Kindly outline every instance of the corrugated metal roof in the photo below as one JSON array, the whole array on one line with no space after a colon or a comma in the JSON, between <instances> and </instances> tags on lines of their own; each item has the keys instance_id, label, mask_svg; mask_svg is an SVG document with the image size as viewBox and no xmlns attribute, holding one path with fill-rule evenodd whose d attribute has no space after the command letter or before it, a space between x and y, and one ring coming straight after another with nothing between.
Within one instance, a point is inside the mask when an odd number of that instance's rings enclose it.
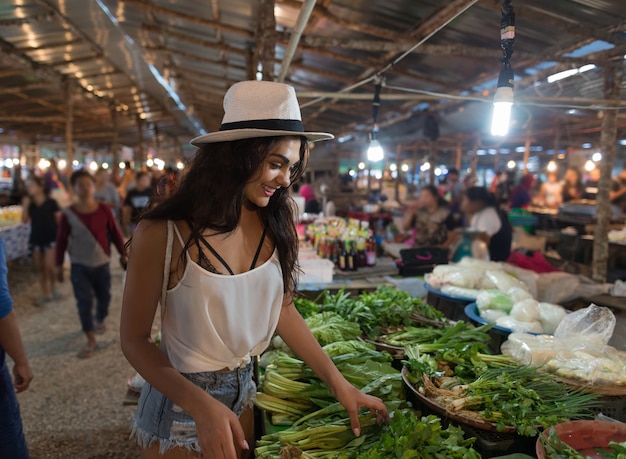
<instances>
[{"instance_id":1,"label":"corrugated metal roof","mask_svg":"<svg viewBox=\"0 0 626 459\"><path fill-rule=\"evenodd\" d=\"M202 131L216 129L222 117L222 95L233 82L254 77L261 1L227 0L17 0L0 0L0 128L28 137L55 138L63 135L67 111L66 80L74 99L74 133L76 140L103 145L112 143L114 129L112 112L116 114L118 144L135 145L143 138L178 151L181 144ZM424 135L409 122L426 107L439 121L444 143L472 142L472 136L485 135L490 104L449 99L462 94L490 100L498 73L500 4L497 0L452 0L444 3L436 0L318 0L285 79L300 92L336 92L376 73L411 46L439 29L416 50L383 74L387 85L382 95L406 95L405 100L383 100L380 112L381 138L419 143ZM623 60L626 49L626 6L622 0L529 0L512 2L517 14L517 37L512 62L518 76L516 98L541 103L541 98L551 97L552 105L590 105L604 98L601 68L550 84L544 82L547 75L566 68L576 68L590 61L601 66L609 59ZM370 82L350 92L364 95L362 100L327 99L308 105L310 98L302 96L303 115L308 128L364 139L371 128L371 97L374 85ZM548 138L555 123L567 127L572 142L576 141L581 118L571 121L566 108L527 106L517 109L533 118L536 136ZM280 70L287 43L303 3L298 0L279 0L275 7L277 30L275 74ZM614 47L578 58L565 55L599 39ZM588 127L600 127L596 111L581 109ZM442 93L446 96L422 96L389 87ZM556 62L553 68L525 73L546 61ZM626 119L620 118L620 134L626 136ZM512 138L526 135L522 122ZM466 6L472 5L455 19L451 19Z\"/></svg>"}]
</instances>

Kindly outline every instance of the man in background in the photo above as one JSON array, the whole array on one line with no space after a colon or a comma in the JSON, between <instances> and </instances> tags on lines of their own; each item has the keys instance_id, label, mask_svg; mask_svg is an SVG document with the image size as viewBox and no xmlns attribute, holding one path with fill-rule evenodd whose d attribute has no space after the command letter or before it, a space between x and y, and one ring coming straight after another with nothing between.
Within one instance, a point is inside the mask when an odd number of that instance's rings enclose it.
<instances>
[{"instance_id":1,"label":"man in background","mask_svg":"<svg viewBox=\"0 0 626 459\"><path fill-rule=\"evenodd\" d=\"M149 204L154 192L151 186L151 177L147 172L139 171L135 177L136 187L127 192L122 211L122 228L126 236L132 236L140 215Z\"/></svg>"}]
</instances>

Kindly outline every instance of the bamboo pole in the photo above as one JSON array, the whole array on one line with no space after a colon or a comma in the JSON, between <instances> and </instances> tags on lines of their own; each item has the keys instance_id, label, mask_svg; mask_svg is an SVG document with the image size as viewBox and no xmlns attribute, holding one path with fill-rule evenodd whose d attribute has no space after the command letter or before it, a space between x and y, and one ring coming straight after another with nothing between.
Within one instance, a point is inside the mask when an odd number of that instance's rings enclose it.
<instances>
[{"instance_id":1,"label":"bamboo pole","mask_svg":"<svg viewBox=\"0 0 626 459\"><path fill-rule=\"evenodd\" d=\"M600 177L598 188L596 211L596 218L597 222L594 233L592 268L592 279L597 282L605 283L607 278L609 249L608 240L608 235L611 213L609 195L611 183L611 173L616 154L617 126L617 113L612 110L603 111L602 129L600 141L602 154L602 160L600 164ZM605 98L619 101L623 74L623 66L621 62L617 65L612 62L604 68L604 82Z\"/></svg>"}]
</instances>

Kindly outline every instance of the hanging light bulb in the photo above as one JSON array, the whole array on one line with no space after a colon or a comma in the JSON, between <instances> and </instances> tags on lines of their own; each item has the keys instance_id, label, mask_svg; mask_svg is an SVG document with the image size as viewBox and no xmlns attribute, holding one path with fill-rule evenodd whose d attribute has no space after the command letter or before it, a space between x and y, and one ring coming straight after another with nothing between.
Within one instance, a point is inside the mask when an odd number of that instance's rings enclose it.
<instances>
[{"instance_id":1,"label":"hanging light bulb","mask_svg":"<svg viewBox=\"0 0 626 459\"><path fill-rule=\"evenodd\" d=\"M548 172L553 172L557 171L557 165L555 161L549 161L546 168Z\"/></svg>"},{"instance_id":2,"label":"hanging light bulb","mask_svg":"<svg viewBox=\"0 0 626 459\"><path fill-rule=\"evenodd\" d=\"M510 59L513 53L513 47L515 39L515 14L510 0L502 0L500 32L501 38L501 47L503 51L502 63L503 67L499 74L496 92L493 103L494 107L491 128L491 134L495 136L504 136L508 133L510 122L511 110L514 100L513 88L514 86L514 73L510 63Z\"/></svg>"},{"instance_id":3,"label":"hanging light bulb","mask_svg":"<svg viewBox=\"0 0 626 459\"><path fill-rule=\"evenodd\" d=\"M370 142L367 152L367 157L368 161L373 162L377 162L381 161L384 157L384 151L381 144L377 139L373 138Z\"/></svg>"},{"instance_id":4,"label":"hanging light bulb","mask_svg":"<svg viewBox=\"0 0 626 459\"><path fill-rule=\"evenodd\" d=\"M514 76L513 69L509 68L503 68L500 73L498 80L498 86L494 98L493 107L494 105L491 129L491 134L495 136L503 136L507 135L509 129L511 112L514 100L513 86Z\"/></svg>"}]
</instances>

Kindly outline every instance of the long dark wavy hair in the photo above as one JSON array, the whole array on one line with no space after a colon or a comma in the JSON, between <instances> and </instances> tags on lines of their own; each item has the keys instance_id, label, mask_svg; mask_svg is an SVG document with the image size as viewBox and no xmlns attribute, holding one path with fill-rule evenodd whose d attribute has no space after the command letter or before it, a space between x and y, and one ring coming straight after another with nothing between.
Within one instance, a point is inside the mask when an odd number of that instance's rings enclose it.
<instances>
[{"instance_id":1,"label":"long dark wavy hair","mask_svg":"<svg viewBox=\"0 0 626 459\"><path fill-rule=\"evenodd\" d=\"M207 144L200 147L190 164L178 188L173 194L157 204L142 215L140 219L153 220L182 220L187 222L191 230L191 234L184 247L183 253L200 238L203 230L209 229L221 234L228 233L235 229L239 221L244 200L244 186L260 172L265 160L277 143L287 137L265 137ZM267 206L257 208L267 235L276 246L282 271L285 293L294 293L296 289L298 266L298 239L293 217L293 206L288 188L282 187L275 191ZM299 162L292 166L290 178L292 184L298 180L306 168L309 153L306 139L302 137L295 137L301 141Z\"/></svg>"}]
</instances>

